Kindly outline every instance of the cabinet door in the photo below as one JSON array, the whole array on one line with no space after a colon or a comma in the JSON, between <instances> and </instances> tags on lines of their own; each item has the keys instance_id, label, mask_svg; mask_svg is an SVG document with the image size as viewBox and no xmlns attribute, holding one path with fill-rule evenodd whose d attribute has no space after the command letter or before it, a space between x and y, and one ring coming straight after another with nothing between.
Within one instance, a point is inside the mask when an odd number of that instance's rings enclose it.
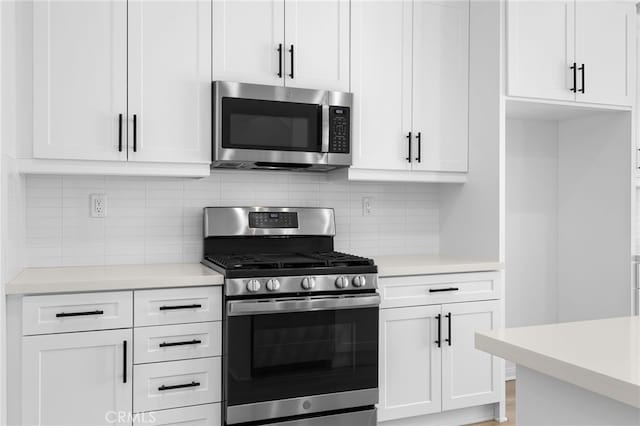
<instances>
[{"instance_id":1,"label":"cabinet door","mask_svg":"<svg viewBox=\"0 0 640 426\"><path fill-rule=\"evenodd\" d=\"M350 29L350 0L285 0L285 43L286 47L285 64L285 86L327 90L349 91ZM290 53L291 45L295 51Z\"/></svg>"},{"instance_id":2,"label":"cabinet door","mask_svg":"<svg viewBox=\"0 0 640 426\"><path fill-rule=\"evenodd\" d=\"M211 159L211 0L175 1L152 1L129 1L129 119L128 123L129 133L128 153L130 161L193 163L209 163ZM137 122L133 126L134 115Z\"/></svg>"},{"instance_id":3,"label":"cabinet door","mask_svg":"<svg viewBox=\"0 0 640 426\"><path fill-rule=\"evenodd\" d=\"M576 97L577 101L622 105L632 105L633 81L633 53L635 49L635 5L629 2L621 1L576 1L576 59L579 67L584 66L584 70L578 71L578 92ZM582 80L582 72L584 72L584 80Z\"/></svg>"},{"instance_id":4,"label":"cabinet door","mask_svg":"<svg viewBox=\"0 0 640 426\"><path fill-rule=\"evenodd\" d=\"M127 27L127 3L118 0L81 2L44 0L33 2L33 115L33 155L37 158L92 160L126 160L126 134L122 133L123 148L120 152L119 113L126 117Z\"/></svg>"},{"instance_id":5,"label":"cabinet door","mask_svg":"<svg viewBox=\"0 0 640 426\"><path fill-rule=\"evenodd\" d=\"M469 67L469 1L437 1L415 0L414 4L413 19L413 112L412 126L416 141L412 162L414 170L461 172L467 172L468 141Z\"/></svg>"},{"instance_id":6,"label":"cabinet door","mask_svg":"<svg viewBox=\"0 0 640 426\"><path fill-rule=\"evenodd\" d=\"M441 411L441 351L436 342L438 335L438 321L436 317L441 313L440 305L431 306L384 309L380 311L380 401L378 407L378 420L382 421L433 413Z\"/></svg>"},{"instance_id":7,"label":"cabinet door","mask_svg":"<svg viewBox=\"0 0 640 426\"><path fill-rule=\"evenodd\" d=\"M117 412L130 413L132 408L132 333L129 329L91 332L33 336L23 337L22 358L22 378L23 388L22 423L26 425L55 425L76 426L118 424ZM126 384L124 375L126 370Z\"/></svg>"},{"instance_id":8,"label":"cabinet door","mask_svg":"<svg viewBox=\"0 0 640 426\"><path fill-rule=\"evenodd\" d=\"M356 95L354 99L352 136L353 166L362 169L391 170L410 170L408 141L407 136L411 129L411 93L412 5L411 1L391 1L357 1L352 4L352 79L351 88Z\"/></svg>"},{"instance_id":9,"label":"cabinet door","mask_svg":"<svg viewBox=\"0 0 640 426\"><path fill-rule=\"evenodd\" d=\"M507 90L509 96L540 98L556 100L575 100L575 93L571 91L573 87L573 73L570 68L574 61L574 17L575 4L574 0L559 0L537 1L508 0L507 7Z\"/></svg>"},{"instance_id":10,"label":"cabinet door","mask_svg":"<svg viewBox=\"0 0 640 426\"><path fill-rule=\"evenodd\" d=\"M498 321L499 301L482 301L442 305L442 331L443 335L442 358L442 410L449 410L495 402L499 401L500 364L498 358L476 349L474 343L476 330L490 330L499 326Z\"/></svg>"},{"instance_id":11,"label":"cabinet door","mask_svg":"<svg viewBox=\"0 0 640 426\"><path fill-rule=\"evenodd\" d=\"M286 51L284 44L284 0L214 0L213 6L213 79L215 80L274 85L284 85L284 71L283 67L281 76L277 75L284 63ZM277 49L281 43L283 51L280 57Z\"/></svg>"}]
</instances>

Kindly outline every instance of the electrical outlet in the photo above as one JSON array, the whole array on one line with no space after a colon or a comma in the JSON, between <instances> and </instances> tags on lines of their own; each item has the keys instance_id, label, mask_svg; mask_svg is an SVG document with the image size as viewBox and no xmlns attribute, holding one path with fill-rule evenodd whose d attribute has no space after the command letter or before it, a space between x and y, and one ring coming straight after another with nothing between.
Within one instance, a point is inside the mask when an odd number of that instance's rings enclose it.
<instances>
[{"instance_id":1,"label":"electrical outlet","mask_svg":"<svg viewBox=\"0 0 640 426\"><path fill-rule=\"evenodd\" d=\"M90 194L90 217L99 218L103 218L107 216L107 199L106 194Z\"/></svg>"},{"instance_id":2,"label":"electrical outlet","mask_svg":"<svg viewBox=\"0 0 640 426\"><path fill-rule=\"evenodd\" d=\"M373 205L373 198L371 197L363 197L362 200L362 216L370 216L372 215Z\"/></svg>"}]
</instances>

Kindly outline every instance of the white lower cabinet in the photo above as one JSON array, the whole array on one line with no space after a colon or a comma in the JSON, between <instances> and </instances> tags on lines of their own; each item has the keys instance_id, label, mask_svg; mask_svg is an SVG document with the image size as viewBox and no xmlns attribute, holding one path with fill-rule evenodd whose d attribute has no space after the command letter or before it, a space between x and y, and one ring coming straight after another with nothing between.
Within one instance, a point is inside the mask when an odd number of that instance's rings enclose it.
<instances>
[{"instance_id":1,"label":"white lower cabinet","mask_svg":"<svg viewBox=\"0 0 640 426\"><path fill-rule=\"evenodd\" d=\"M221 358L222 332L220 287L203 287L132 291L65 294L23 297L20 301L21 339L22 353L19 366L22 384L21 403L21 420L15 424L46 426L131 425L135 424L220 426L221 422ZM154 304L162 315L154 315Z\"/></svg>"},{"instance_id":2,"label":"white lower cabinet","mask_svg":"<svg viewBox=\"0 0 640 426\"><path fill-rule=\"evenodd\" d=\"M131 413L132 405L132 329L33 336L23 337L22 349L22 425L60 425L73 426L124 424L131 422L118 422L118 413Z\"/></svg>"},{"instance_id":3,"label":"white lower cabinet","mask_svg":"<svg viewBox=\"0 0 640 426\"><path fill-rule=\"evenodd\" d=\"M432 306L411 307L380 310L380 346L381 350L379 383L380 389L380 399L378 419L382 421L437 412L441 411L441 351L435 343L437 336L437 321L436 316L440 314L440 305Z\"/></svg>"},{"instance_id":4,"label":"white lower cabinet","mask_svg":"<svg viewBox=\"0 0 640 426\"><path fill-rule=\"evenodd\" d=\"M442 351L442 410L450 410L495 402L499 400L498 390L500 375L498 358L474 348L474 335L476 330L489 330L495 328L498 320L499 301L489 301L462 303L457 303L442 305L442 321L443 335L449 340L443 342ZM447 333L451 322L451 334Z\"/></svg>"},{"instance_id":5,"label":"white lower cabinet","mask_svg":"<svg viewBox=\"0 0 640 426\"><path fill-rule=\"evenodd\" d=\"M151 412L140 415L134 420L134 425L139 425L150 424L154 426L221 426L221 403L214 404L209 404L158 411Z\"/></svg>"},{"instance_id":6,"label":"white lower cabinet","mask_svg":"<svg viewBox=\"0 0 640 426\"><path fill-rule=\"evenodd\" d=\"M378 408L378 418L380 422L417 416L432 415L446 411L502 402L505 395L500 395L504 378L502 363L498 358L474 349L474 335L477 330L489 330L500 326L502 322L501 307L498 292L495 300L465 301L469 296L460 285L446 288L450 303L441 304L442 291L425 292L426 296L420 299L421 306L397 305L398 301L393 299L394 292L385 291L398 286L398 280L420 283L433 277L424 276L381 279L382 307L380 314L380 370L379 375L380 397ZM479 274L455 274L449 280L443 275L434 278L446 282L455 282L454 277L464 282L467 275L476 280ZM496 283L496 288L501 288L499 275L495 273L481 273L485 279Z\"/></svg>"}]
</instances>

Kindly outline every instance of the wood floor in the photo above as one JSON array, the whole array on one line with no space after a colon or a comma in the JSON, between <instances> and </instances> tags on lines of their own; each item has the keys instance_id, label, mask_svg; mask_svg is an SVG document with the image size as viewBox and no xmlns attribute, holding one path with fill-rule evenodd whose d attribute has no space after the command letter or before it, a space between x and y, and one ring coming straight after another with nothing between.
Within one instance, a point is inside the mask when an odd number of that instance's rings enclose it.
<instances>
[{"instance_id":1,"label":"wood floor","mask_svg":"<svg viewBox=\"0 0 640 426\"><path fill-rule=\"evenodd\" d=\"M504 423L499 423L494 421L479 423L474 424L473 426L516 426L515 409L515 393L516 391L515 380L511 380L506 382L506 414L508 421Z\"/></svg>"}]
</instances>

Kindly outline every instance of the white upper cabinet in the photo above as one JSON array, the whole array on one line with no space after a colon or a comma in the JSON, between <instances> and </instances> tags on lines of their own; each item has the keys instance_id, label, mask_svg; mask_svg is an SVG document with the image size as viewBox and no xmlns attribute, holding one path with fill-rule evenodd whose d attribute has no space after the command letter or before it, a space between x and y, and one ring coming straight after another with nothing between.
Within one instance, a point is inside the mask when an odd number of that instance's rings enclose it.
<instances>
[{"instance_id":1,"label":"white upper cabinet","mask_svg":"<svg viewBox=\"0 0 640 426\"><path fill-rule=\"evenodd\" d=\"M364 2L353 2L352 31L352 89L354 93L354 108L352 132L353 164L357 168L380 170L410 170L408 136L411 129L411 21L412 1L386 1Z\"/></svg>"},{"instance_id":2,"label":"white upper cabinet","mask_svg":"<svg viewBox=\"0 0 640 426\"><path fill-rule=\"evenodd\" d=\"M350 0L269 0L265 1L215 0L213 14L213 52L214 56L213 79L248 83L289 86L323 90L349 91L350 21Z\"/></svg>"},{"instance_id":3,"label":"white upper cabinet","mask_svg":"<svg viewBox=\"0 0 640 426\"><path fill-rule=\"evenodd\" d=\"M509 1L507 5L507 38L508 60L507 86L508 94L512 96L532 97L562 100L573 100L575 94L571 91L573 74L571 68L574 55L574 0L552 1Z\"/></svg>"},{"instance_id":4,"label":"white upper cabinet","mask_svg":"<svg viewBox=\"0 0 640 426\"><path fill-rule=\"evenodd\" d=\"M284 36L284 0L258 0L252 1L230 0L214 0L213 8L213 80L273 85L282 85L284 81L284 59L286 54Z\"/></svg>"},{"instance_id":5,"label":"white upper cabinet","mask_svg":"<svg viewBox=\"0 0 640 426\"><path fill-rule=\"evenodd\" d=\"M285 0L285 85L291 87L310 88L341 91L349 91L350 32L350 0Z\"/></svg>"},{"instance_id":6,"label":"white upper cabinet","mask_svg":"<svg viewBox=\"0 0 640 426\"><path fill-rule=\"evenodd\" d=\"M441 305L434 305L380 310L380 401L378 405L378 421L384 421L440 412L441 408L441 351L436 342L439 336L438 327L440 323L437 318L441 312Z\"/></svg>"},{"instance_id":7,"label":"white upper cabinet","mask_svg":"<svg viewBox=\"0 0 640 426\"><path fill-rule=\"evenodd\" d=\"M497 358L487 353L475 349L475 332L479 330L491 330L499 327L499 300L465 303L455 303L442 305L443 344L442 349L442 410L450 410L495 402L499 401L500 377L499 370L500 364Z\"/></svg>"},{"instance_id":8,"label":"white upper cabinet","mask_svg":"<svg viewBox=\"0 0 640 426\"><path fill-rule=\"evenodd\" d=\"M33 22L34 115L33 159L25 159L27 165L22 170L26 172L179 175L183 176L208 175L211 158L211 0L171 1L49 1L34 1ZM41 160L96 160L102 163L48 162ZM135 161L137 165L123 165L127 161Z\"/></svg>"},{"instance_id":9,"label":"white upper cabinet","mask_svg":"<svg viewBox=\"0 0 640 426\"><path fill-rule=\"evenodd\" d=\"M130 329L117 330L32 336L24 337L22 348L22 424L43 426L60 425L73 426L126 424L117 421L117 412L132 413L132 333Z\"/></svg>"},{"instance_id":10,"label":"white upper cabinet","mask_svg":"<svg viewBox=\"0 0 640 426\"><path fill-rule=\"evenodd\" d=\"M129 1L129 90L128 153L130 161L210 163L211 153L211 2L202 0L190 1Z\"/></svg>"},{"instance_id":11,"label":"white upper cabinet","mask_svg":"<svg viewBox=\"0 0 640 426\"><path fill-rule=\"evenodd\" d=\"M349 178L357 180L460 181L468 168L469 1L446 1L406 0L391 1L355 2L352 6L352 88L354 95L353 168L349 172ZM441 172L459 175L446 178Z\"/></svg>"},{"instance_id":12,"label":"white upper cabinet","mask_svg":"<svg viewBox=\"0 0 640 426\"><path fill-rule=\"evenodd\" d=\"M633 68L635 45L635 5L628 1L588 1L584 0L542 1L519 1L509 0L507 7L507 94L511 96L629 106L633 104Z\"/></svg>"},{"instance_id":13,"label":"white upper cabinet","mask_svg":"<svg viewBox=\"0 0 640 426\"><path fill-rule=\"evenodd\" d=\"M632 60L635 49L635 5L629 2L619 1L577 1L575 11L576 21L576 60L578 67L578 88L576 97L577 101L622 105L633 105L633 67L636 62Z\"/></svg>"},{"instance_id":14,"label":"white upper cabinet","mask_svg":"<svg viewBox=\"0 0 640 426\"><path fill-rule=\"evenodd\" d=\"M469 1L427 1L415 0L413 11L413 92L412 125L415 138L415 146L412 164L414 170L460 172L467 172L469 77Z\"/></svg>"},{"instance_id":15,"label":"white upper cabinet","mask_svg":"<svg viewBox=\"0 0 640 426\"><path fill-rule=\"evenodd\" d=\"M117 0L96 2L50 1L33 2L33 83L34 97L33 120L33 154L35 158L102 160L126 160L126 137L124 127L127 105L127 57L127 3ZM119 114L123 116L122 134L119 129Z\"/></svg>"}]
</instances>

